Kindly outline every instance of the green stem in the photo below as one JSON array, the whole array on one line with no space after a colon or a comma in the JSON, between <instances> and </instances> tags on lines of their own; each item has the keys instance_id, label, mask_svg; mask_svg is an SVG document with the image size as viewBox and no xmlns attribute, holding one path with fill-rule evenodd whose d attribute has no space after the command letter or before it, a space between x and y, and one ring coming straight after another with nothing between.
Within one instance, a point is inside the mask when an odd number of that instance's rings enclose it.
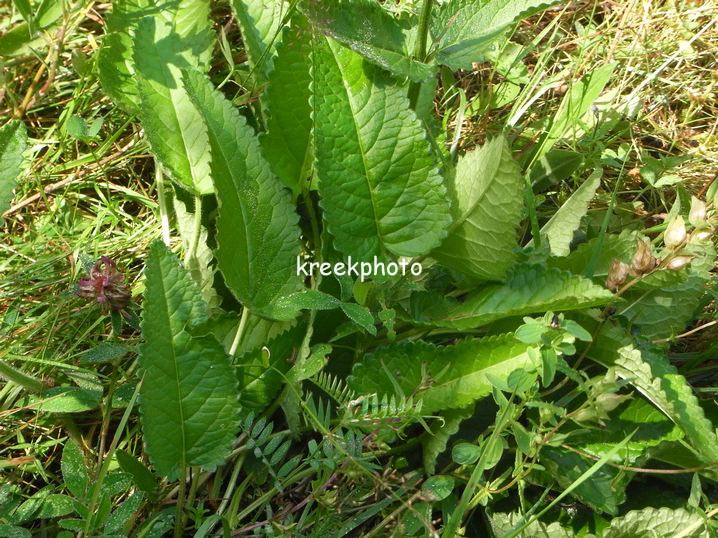
<instances>
[{"instance_id":1,"label":"green stem","mask_svg":"<svg viewBox=\"0 0 718 538\"><path fill-rule=\"evenodd\" d=\"M201 235L202 211L202 200L200 195L195 195L194 200L194 209L192 234L189 245L184 258L184 264L186 268L190 261L197 256L196 255Z\"/></svg>"},{"instance_id":2,"label":"green stem","mask_svg":"<svg viewBox=\"0 0 718 538\"><path fill-rule=\"evenodd\" d=\"M186 493L187 469L183 462L181 466L179 480L179 488L176 507L176 511L174 533L174 538L182 538L184 533L184 528L185 524L184 517L184 508Z\"/></svg>"},{"instance_id":3,"label":"green stem","mask_svg":"<svg viewBox=\"0 0 718 538\"><path fill-rule=\"evenodd\" d=\"M491 435L484 446L480 457L468 481L457 506L450 517L442 534L443 537L450 538L454 537L463 519L465 513L483 475L485 468L488 451L488 446L498 438L506 427L508 423L507 416L511 409L514 394L512 394L498 421Z\"/></svg>"},{"instance_id":4,"label":"green stem","mask_svg":"<svg viewBox=\"0 0 718 538\"><path fill-rule=\"evenodd\" d=\"M169 214L166 197L166 188L164 178L159 161L155 159L155 180L159 206L160 214L160 220L162 232L162 239L166 246L170 246L170 233Z\"/></svg>"},{"instance_id":5,"label":"green stem","mask_svg":"<svg viewBox=\"0 0 718 538\"><path fill-rule=\"evenodd\" d=\"M238 348L245 330L247 321L249 316L249 310L247 307L243 307L243 309L239 324L230 348L229 353L230 356L234 356Z\"/></svg>"},{"instance_id":6,"label":"green stem","mask_svg":"<svg viewBox=\"0 0 718 538\"><path fill-rule=\"evenodd\" d=\"M429 26L430 28L431 14L433 4L433 0L424 0L421 10L419 21L417 38L413 58L422 62L426 60ZM410 85L408 94L410 102L411 108L415 108L421 88L421 82L412 81Z\"/></svg>"}]
</instances>

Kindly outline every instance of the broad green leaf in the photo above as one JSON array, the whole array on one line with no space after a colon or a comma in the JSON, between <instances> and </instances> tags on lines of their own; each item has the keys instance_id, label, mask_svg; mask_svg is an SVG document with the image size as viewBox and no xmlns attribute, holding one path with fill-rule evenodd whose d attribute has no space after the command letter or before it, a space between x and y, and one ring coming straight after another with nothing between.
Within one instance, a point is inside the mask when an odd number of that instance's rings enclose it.
<instances>
[{"instance_id":1,"label":"broad green leaf","mask_svg":"<svg viewBox=\"0 0 718 538\"><path fill-rule=\"evenodd\" d=\"M522 535L527 538L573 538L577 535L569 528L563 528L559 522L553 522L549 524L536 520L532 522L523 530ZM494 512L491 516L490 522L494 536L508 536L512 530L519 525L522 520L522 516L517 512L507 513Z\"/></svg>"},{"instance_id":2,"label":"broad green leaf","mask_svg":"<svg viewBox=\"0 0 718 538\"><path fill-rule=\"evenodd\" d=\"M616 259L629 263L636 249L637 241L642 238L636 231L625 230L620 235L608 234L600 238L595 238L578 246L575 250L565 257L549 259L548 265L577 274L585 274L595 256L597 262L593 269L592 276L597 281L603 282L606 278L612 261Z\"/></svg>"},{"instance_id":3,"label":"broad green leaf","mask_svg":"<svg viewBox=\"0 0 718 538\"><path fill-rule=\"evenodd\" d=\"M156 494L158 483L156 476L139 461L134 456L123 450L116 450L115 455L121 469L132 477L134 483L138 489L146 493L152 497Z\"/></svg>"},{"instance_id":4,"label":"broad green leaf","mask_svg":"<svg viewBox=\"0 0 718 538\"><path fill-rule=\"evenodd\" d=\"M153 17L157 24L171 30L180 40L176 40L174 52L196 66L202 65L206 68L211 57L212 47L212 36L209 23L209 0L165 0L160 5L150 0L113 0L112 11L107 18L108 33L103 40L99 54L98 69L99 78L104 90L117 104L130 111L137 112L141 103L137 89L133 56L133 37L138 24L145 17Z\"/></svg>"},{"instance_id":5,"label":"broad green leaf","mask_svg":"<svg viewBox=\"0 0 718 538\"><path fill-rule=\"evenodd\" d=\"M337 250L358 260L370 260L375 255L416 256L426 254L445 237L450 218L444 187L428 142L426 133L410 107L403 87L397 85L377 68L364 62L361 56L331 40L316 47L314 58L314 134L317 172L324 216Z\"/></svg>"},{"instance_id":6,"label":"broad green leaf","mask_svg":"<svg viewBox=\"0 0 718 538\"><path fill-rule=\"evenodd\" d=\"M344 302L331 295L315 290L305 290L279 298L272 306L270 311L272 318L282 320L290 320L296 318L301 310L331 310L339 308L345 313L348 318L368 332L375 336L376 330L374 319L371 313L366 307L353 303Z\"/></svg>"},{"instance_id":7,"label":"broad green leaf","mask_svg":"<svg viewBox=\"0 0 718 538\"><path fill-rule=\"evenodd\" d=\"M11 538L32 538L32 533L31 531L15 525L0 523L0 536Z\"/></svg>"},{"instance_id":8,"label":"broad green leaf","mask_svg":"<svg viewBox=\"0 0 718 538\"><path fill-rule=\"evenodd\" d=\"M176 478L183 467L196 466L212 469L222 462L231 448L237 428L238 407L236 378L227 356L219 343L211 336L194 337L187 330L190 323L199 324L207 320L207 308L200 297L198 288L173 254L161 242L154 242L151 247L145 271L146 287L142 315L142 329L144 341L140 348L140 364L144 372L141 390L141 412L143 435L147 452L158 473L169 478Z\"/></svg>"},{"instance_id":9,"label":"broad green leaf","mask_svg":"<svg viewBox=\"0 0 718 538\"><path fill-rule=\"evenodd\" d=\"M50 519L70 514L75 512L75 504L72 498L66 495L58 494L50 494L43 498L44 499L41 506L35 515L35 519Z\"/></svg>"},{"instance_id":10,"label":"broad green leaf","mask_svg":"<svg viewBox=\"0 0 718 538\"><path fill-rule=\"evenodd\" d=\"M453 222L448 235L440 247L432 252L432 256L445 266L481 280L501 280L515 260L514 250L517 246L517 227L522 218L524 180L519 167L514 161L508 144L503 137L497 137L483 146L468 153L460 159L449 187L452 203Z\"/></svg>"},{"instance_id":11,"label":"broad green leaf","mask_svg":"<svg viewBox=\"0 0 718 538\"><path fill-rule=\"evenodd\" d=\"M428 474L432 474L435 472L438 458L446 449L449 441L452 436L458 433L461 422L472 416L474 412L474 407L470 406L463 409L453 409L447 410L441 413L441 418L435 421L431 429L431 434L426 436L422 442L423 454L423 464L425 469Z\"/></svg>"},{"instance_id":12,"label":"broad green leaf","mask_svg":"<svg viewBox=\"0 0 718 538\"><path fill-rule=\"evenodd\" d=\"M387 346L365 356L354 367L348 381L349 385L360 394L394 395L399 388L404 395L410 395L416 400L422 400L422 411L430 414L441 410L462 408L490 394L493 388L486 375L505 380L517 368L536 368L528 352L528 345L517 341L511 334L480 339L469 339L454 345L442 347L420 341L410 342Z\"/></svg>"},{"instance_id":13,"label":"broad green leaf","mask_svg":"<svg viewBox=\"0 0 718 538\"><path fill-rule=\"evenodd\" d=\"M0 128L0 227L3 223L2 214L9 208L13 198L13 192L15 188L17 179L20 173L23 162L23 154L27 145L27 135L25 126L23 122L18 120L13 120Z\"/></svg>"},{"instance_id":14,"label":"broad green leaf","mask_svg":"<svg viewBox=\"0 0 718 538\"><path fill-rule=\"evenodd\" d=\"M680 440L684 435L682 429L674 423L649 402L641 398L636 398L630 400L610 414L610 420L606 420L600 427L573 432L571 436L570 445L599 458L606 454L631 433L635 432L629 441L621 451L616 454L616 462L625 465L638 465L642 464L650 450L664 443Z\"/></svg>"},{"instance_id":15,"label":"broad green leaf","mask_svg":"<svg viewBox=\"0 0 718 538\"><path fill-rule=\"evenodd\" d=\"M642 351L629 346L618 349L618 355L615 359L614 366L618 375L628 380L650 401L667 416L682 428L695 449L708 462L718 462L718 438L711 423L706 417L704 411L685 377L679 374L663 355L656 352Z\"/></svg>"},{"instance_id":16,"label":"broad green leaf","mask_svg":"<svg viewBox=\"0 0 718 538\"><path fill-rule=\"evenodd\" d=\"M592 70L575 83L566 94L551 122L548 130L539 143L534 158L542 157L561 139L568 135L570 131L577 127L581 119L588 111L593 102L600 96L611 77L617 64L604 65Z\"/></svg>"},{"instance_id":17,"label":"broad green leaf","mask_svg":"<svg viewBox=\"0 0 718 538\"><path fill-rule=\"evenodd\" d=\"M157 18L144 18L137 27L134 40L134 55L136 70L137 87L141 102L140 119L153 151L178 184L196 194L207 194L213 192L207 148L209 144L205 125L182 85L180 69L193 66L180 52L188 46L180 35L173 32L172 26L166 26Z\"/></svg>"},{"instance_id":18,"label":"broad green leaf","mask_svg":"<svg viewBox=\"0 0 718 538\"><path fill-rule=\"evenodd\" d=\"M76 499L80 500L84 499L88 491L89 483L89 475L82 451L78 445L72 440L68 440L63 449L61 461L61 469L63 481L67 489Z\"/></svg>"},{"instance_id":19,"label":"broad green leaf","mask_svg":"<svg viewBox=\"0 0 718 538\"><path fill-rule=\"evenodd\" d=\"M462 330L476 328L506 317L520 316L551 311L557 312L589 308L602 305L614 300L613 294L605 288L596 285L586 278L555 269L545 269L539 266L519 266L509 277L506 283L486 286L469 295L460 302L455 300L431 301L429 305L415 313L417 323L433 326Z\"/></svg>"},{"instance_id":20,"label":"broad green leaf","mask_svg":"<svg viewBox=\"0 0 718 538\"><path fill-rule=\"evenodd\" d=\"M587 213L589 204L600 184L603 170L597 169L579 187L554 214L541 230L542 235L546 236L549 242L551 253L556 256L567 256L570 252L570 247L573 240L574 234L579 227L582 219Z\"/></svg>"},{"instance_id":21,"label":"broad green leaf","mask_svg":"<svg viewBox=\"0 0 718 538\"><path fill-rule=\"evenodd\" d=\"M29 405L35 408L40 412L53 413L79 413L94 409L98 406L102 395L102 391L71 386L52 387L45 391L40 395L30 397L29 401Z\"/></svg>"},{"instance_id":22,"label":"broad green leaf","mask_svg":"<svg viewBox=\"0 0 718 538\"><path fill-rule=\"evenodd\" d=\"M558 0L453 0L446 3L433 22L434 34L438 37L437 56L439 63L449 66L454 70L471 68L471 63L484 61L485 55L493 43L502 36L518 21L542 10L554 3Z\"/></svg>"},{"instance_id":23,"label":"broad green leaf","mask_svg":"<svg viewBox=\"0 0 718 538\"><path fill-rule=\"evenodd\" d=\"M604 538L634 538L639 537L672 538L680 535L683 538L708 538L710 534L706 528L704 518L698 513L692 513L682 508L673 509L665 507L659 508L648 507L640 510L634 510L627 513L623 516L612 519L609 528L605 529Z\"/></svg>"},{"instance_id":24,"label":"broad green leaf","mask_svg":"<svg viewBox=\"0 0 718 538\"><path fill-rule=\"evenodd\" d=\"M263 157L256 137L244 118L220 92L214 89L209 79L195 72L186 72L185 79L188 91L208 129L212 176L219 203L216 258L227 285L242 304L256 314L261 314L269 309L278 298L302 288L302 283L295 270L297 257L300 251L298 217L291 202L289 193L272 174L269 165Z\"/></svg>"},{"instance_id":25,"label":"broad green leaf","mask_svg":"<svg viewBox=\"0 0 718 538\"><path fill-rule=\"evenodd\" d=\"M421 489L427 497L427 500L434 502L443 500L449 496L453 490L455 485L455 481L453 477L446 475L436 475L427 479L422 485Z\"/></svg>"},{"instance_id":26,"label":"broad green leaf","mask_svg":"<svg viewBox=\"0 0 718 538\"><path fill-rule=\"evenodd\" d=\"M232 0L232 6L240 28L245 49L253 72L261 79L265 79L272 70L273 60L275 50L281 36L281 23L288 10L288 3L284 0Z\"/></svg>"},{"instance_id":27,"label":"broad green leaf","mask_svg":"<svg viewBox=\"0 0 718 538\"><path fill-rule=\"evenodd\" d=\"M406 77L417 82L425 80L433 75L434 67L422 62L410 58L409 44L404 31L398 21L376 0L314 0L302 4L302 9L317 29L360 54L369 61L401 77Z\"/></svg>"},{"instance_id":28,"label":"broad green leaf","mask_svg":"<svg viewBox=\"0 0 718 538\"><path fill-rule=\"evenodd\" d=\"M260 138L265 155L277 177L295 193L299 193L305 185L304 181L309 178L314 158L312 144L311 75L311 62L314 38L311 31L301 17L295 16L292 20L292 27L286 30L282 42L278 47L275 68L269 75L269 83L264 96L265 102L268 109L267 134Z\"/></svg>"},{"instance_id":29,"label":"broad green leaf","mask_svg":"<svg viewBox=\"0 0 718 538\"><path fill-rule=\"evenodd\" d=\"M661 352L636 349L632 344L632 338L619 326L611 324L604 324L594 342L588 349L588 357L607 367L614 367L620 377L627 380L647 399L684 431L693 448L705 461L712 462L718 461L718 439L711 422L708 418L685 377L679 374L676 369ZM582 325L589 326L590 320L583 318Z\"/></svg>"},{"instance_id":30,"label":"broad green leaf","mask_svg":"<svg viewBox=\"0 0 718 538\"><path fill-rule=\"evenodd\" d=\"M267 342L264 347L252 351L239 357L236 367L240 390L240 397L243 413L254 412L259 413L275 399L282 389L287 380L286 375L295 357L305 330L304 326L298 325Z\"/></svg>"}]
</instances>

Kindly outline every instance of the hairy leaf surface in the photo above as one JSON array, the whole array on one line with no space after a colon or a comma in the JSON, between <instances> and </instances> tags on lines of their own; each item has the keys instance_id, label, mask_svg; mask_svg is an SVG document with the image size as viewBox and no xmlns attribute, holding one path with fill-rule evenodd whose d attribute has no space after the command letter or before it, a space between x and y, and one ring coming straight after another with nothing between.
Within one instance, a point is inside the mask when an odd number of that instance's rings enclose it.
<instances>
[{"instance_id":1,"label":"hairy leaf surface","mask_svg":"<svg viewBox=\"0 0 718 538\"><path fill-rule=\"evenodd\" d=\"M672 509L667 507L657 508L648 507L640 510L633 510L620 517L612 519L609 527L605 530L604 538L634 538L640 536L654 536L658 537L681 536L685 538L706 538L710 535L706 529L703 517L697 513L692 513L682 508Z\"/></svg>"},{"instance_id":2,"label":"hairy leaf surface","mask_svg":"<svg viewBox=\"0 0 718 538\"><path fill-rule=\"evenodd\" d=\"M518 341L511 334L487 338L466 340L454 345L442 347L420 341L410 342L387 346L365 356L354 367L348 381L349 385L360 394L393 395L399 387L403 393L423 402L422 409L426 414L446 409L462 408L491 393L492 386L487 377L487 373L498 379L506 379L517 368L534 369L534 365L528 353L528 345Z\"/></svg>"},{"instance_id":3,"label":"hairy leaf surface","mask_svg":"<svg viewBox=\"0 0 718 538\"><path fill-rule=\"evenodd\" d=\"M159 473L170 478L177 478L180 469L192 465L210 469L221 463L229 452L237 429L238 404L236 378L227 356L219 343L211 336L192 336L187 329L190 324L198 324L206 321L208 314L197 287L172 253L161 242L155 242L151 247L146 269L146 288L142 316L142 330L145 340L140 349L140 364L145 372L141 391L141 412L143 433L148 455Z\"/></svg>"},{"instance_id":4,"label":"hairy leaf surface","mask_svg":"<svg viewBox=\"0 0 718 538\"><path fill-rule=\"evenodd\" d=\"M513 250L517 245L516 229L522 217L524 182L519 165L513 161L509 146L503 137L497 137L483 146L464 155L459 161L449 188L452 201L453 222L447 239L431 254L443 265L481 280L501 280L516 257Z\"/></svg>"},{"instance_id":5,"label":"hairy leaf surface","mask_svg":"<svg viewBox=\"0 0 718 538\"><path fill-rule=\"evenodd\" d=\"M20 173L23 161L23 154L27 145L27 133L23 121L15 120L8 123L0 128L0 227L3 223L2 214L9 208L13 198L13 192L15 188L17 179Z\"/></svg>"},{"instance_id":6,"label":"hairy leaf surface","mask_svg":"<svg viewBox=\"0 0 718 538\"><path fill-rule=\"evenodd\" d=\"M196 194L207 194L213 192L212 180L210 174L209 156L207 152L208 140L205 125L182 85L180 68L186 68L195 65L180 53L186 47L181 36L155 18L144 18L135 31L134 50L138 91L141 99L141 121L153 150L163 165L180 185Z\"/></svg>"},{"instance_id":7,"label":"hairy leaf surface","mask_svg":"<svg viewBox=\"0 0 718 538\"><path fill-rule=\"evenodd\" d=\"M678 373L676 369L661 352L637 349L632 345L630 336L617 325L607 324L602 327L593 344L588 349L588 357L608 367L615 367L617 374L631 383L637 390L683 430L694 448L705 461L713 462L718 461L718 437L686 378ZM590 322L587 318L582 318L582 324L588 327Z\"/></svg>"},{"instance_id":8,"label":"hairy leaf surface","mask_svg":"<svg viewBox=\"0 0 718 538\"><path fill-rule=\"evenodd\" d=\"M207 126L211 156L211 170L219 202L216 258L226 283L240 302L254 313L263 314L277 298L292 293L302 287L302 282L296 274L296 257L300 250L298 217L291 202L289 194L271 172L269 165L262 156L258 140L244 118L220 92L214 89L209 79L196 72L187 72L185 78L188 92Z\"/></svg>"},{"instance_id":9,"label":"hairy leaf surface","mask_svg":"<svg viewBox=\"0 0 718 538\"><path fill-rule=\"evenodd\" d=\"M441 302L434 300L425 308L419 307L415 314L417 322L433 326L464 330L478 327L506 317L519 316L548 311L564 311L588 308L605 304L614 299L613 294L606 289L596 285L586 278L555 269L547 269L537 266L521 266L511 274L506 284L499 284L486 286L469 295L461 302L453 300L445 300Z\"/></svg>"},{"instance_id":10,"label":"hairy leaf surface","mask_svg":"<svg viewBox=\"0 0 718 538\"><path fill-rule=\"evenodd\" d=\"M327 227L334 237L337 250L359 260L371 260L371 256L394 255L416 256L427 253L445 237L450 218L442 179L436 167L426 134L410 107L403 88L396 85L375 67L364 62L361 56L329 39L326 44L317 47L314 56L314 91L316 168Z\"/></svg>"},{"instance_id":11,"label":"hairy leaf surface","mask_svg":"<svg viewBox=\"0 0 718 538\"><path fill-rule=\"evenodd\" d=\"M408 78L415 81L422 81L432 76L435 68L425 63L411 59L406 37L403 29L396 19L383 8L381 4L373 0L312 0L302 4L304 13L309 17L315 27L325 34L347 46L371 62L399 76Z\"/></svg>"}]
</instances>

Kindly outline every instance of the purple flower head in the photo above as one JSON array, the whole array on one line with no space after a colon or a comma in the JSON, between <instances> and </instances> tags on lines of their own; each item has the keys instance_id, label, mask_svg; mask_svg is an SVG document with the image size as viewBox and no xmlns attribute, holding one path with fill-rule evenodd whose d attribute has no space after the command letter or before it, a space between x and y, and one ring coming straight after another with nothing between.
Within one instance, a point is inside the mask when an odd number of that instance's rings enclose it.
<instances>
[{"instance_id":1,"label":"purple flower head","mask_svg":"<svg viewBox=\"0 0 718 538\"><path fill-rule=\"evenodd\" d=\"M131 295L124 281L124 276L117 270L116 265L109 257L104 256L92 267L88 278L79 279L77 295L84 298L93 299L99 304L104 311L112 310L119 311L124 310L130 302Z\"/></svg>"}]
</instances>

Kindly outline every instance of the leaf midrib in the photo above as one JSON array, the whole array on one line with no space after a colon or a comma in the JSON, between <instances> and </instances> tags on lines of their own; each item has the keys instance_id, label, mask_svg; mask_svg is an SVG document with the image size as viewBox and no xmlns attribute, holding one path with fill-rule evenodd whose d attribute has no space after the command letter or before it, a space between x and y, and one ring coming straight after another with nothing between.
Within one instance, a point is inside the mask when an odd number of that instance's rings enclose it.
<instances>
[{"instance_id":1,"label":"leaf midrib","mask_svg":"<svg viewBox=\"0 0 718 538\"><path fill-rule=\"evenodd\" d=\"M348 87L346 77L341 65L337 58L333 47L328 39L324 38L330 51L335 64L341 75L342 81L342 86L346 94L347 102L352 113L351 118L356 135L356 139L360 150L360 154L364 169L366 182L369 194L369 199L371 206L373 219L372 220L375 226L376 232L376 236L379 242L381 251L384 252L387 250L377 217L376 201L370 180L369 168L366 159L366 152L362 142L360 130L356 120L356 115L352 101L350 88Z\"/></svg>"}]
</instances>

